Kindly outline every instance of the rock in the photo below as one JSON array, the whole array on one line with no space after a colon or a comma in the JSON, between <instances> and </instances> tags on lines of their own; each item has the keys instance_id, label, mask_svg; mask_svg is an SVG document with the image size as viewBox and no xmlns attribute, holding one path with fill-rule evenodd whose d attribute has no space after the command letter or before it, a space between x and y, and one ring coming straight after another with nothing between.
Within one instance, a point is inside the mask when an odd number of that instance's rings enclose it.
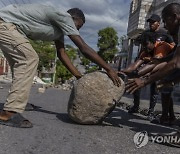
<instances>
[{"instance_id":1,"label":"rock","mask_svg":"<svg viewBox=\"0 0 180 154\"><path fill-rule=\"evenodd\" d=\"M71 119L76 122L82 124L97 124L103 121L104 118L113 111L114 107L115 109L116 102L118 102L124 93L125 89L125 85L123 81L121 80L122 83L120 87L115 86L112 81L105 72L94 72L85 75L74 83L73 89L72 89L68 104L68 114Z\"/></svg>"},{"instance_id":2,"label":"rock","mask_svg":"<svg viewBox=\"0 0 180 154\"><path fill-rule=\"evenodd\" d=\"M45 93L46 87L45 88L44 84L42 88L38 88L38 92L41 93Z\"/></svg>"}]
</instances>

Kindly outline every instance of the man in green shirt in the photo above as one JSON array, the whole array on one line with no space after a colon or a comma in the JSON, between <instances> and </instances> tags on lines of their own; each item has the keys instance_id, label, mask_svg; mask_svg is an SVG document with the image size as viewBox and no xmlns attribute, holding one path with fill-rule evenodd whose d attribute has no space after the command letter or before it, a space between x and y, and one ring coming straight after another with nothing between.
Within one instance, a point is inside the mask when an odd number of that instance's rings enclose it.
<instances>
[{"instance_id":1,"label":"man in green shirt","mask_svg":"<svg viewBox=\"0 0 180 154\"><path fill-rule=\"evenodd\" d=\"M32 85L32 81L37 69L39 59L37 54L34 50L29 42L28 38L33 40L37 40L54 41L57 50L57 54L59 58L74 76L78 79L82 76L81 74L71 62L65 51L64 44L64 35L67 35L86 57L93 61L106 70L108 75L116 86L120 86L120 81L118 76L116 72L101 58L98 55L94 50L87 45L81 37L78 30L82 27L85 22L85 17L82 11L77 8L70 9L66 12L63 12L57 9L52 7L39 4L27 4L25 5L10 5L4 8L0 9L0 47L8 61L11 67L12 72L13 80L6 103L4 105L3 111L0 112L0 124L17 127L29 128L33 126L31 122L23 117L20 113L22 113L26 107L29 95L30 90Z\"/></svg>"}]
</instances>

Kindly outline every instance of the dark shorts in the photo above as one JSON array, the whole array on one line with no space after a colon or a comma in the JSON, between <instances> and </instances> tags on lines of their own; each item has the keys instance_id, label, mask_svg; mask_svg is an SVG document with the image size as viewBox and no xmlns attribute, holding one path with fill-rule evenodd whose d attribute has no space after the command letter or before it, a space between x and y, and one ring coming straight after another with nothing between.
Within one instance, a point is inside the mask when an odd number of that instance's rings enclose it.
<instances>
[{"instance_id":1,"label":"dark shorts","mask_svg":"<svg viewBox=\"0 0 180 154\"><path fill-rule=\"evenodd\" d=\"M163 79L168 82L170 81L174 81L173 80L177 79L177 77L180 77L180 69L178 69L173 72L173 73L169 75L165 78ZM162 93L171 93L173 90L173 86L169 87L166 87L161 90Z\"/></svg>"}]
</instances>

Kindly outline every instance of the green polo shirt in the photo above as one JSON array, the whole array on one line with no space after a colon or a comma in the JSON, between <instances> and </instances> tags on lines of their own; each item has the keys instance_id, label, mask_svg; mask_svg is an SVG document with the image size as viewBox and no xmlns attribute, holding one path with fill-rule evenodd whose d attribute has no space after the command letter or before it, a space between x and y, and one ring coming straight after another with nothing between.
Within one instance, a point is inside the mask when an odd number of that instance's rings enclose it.
<instances>
[{"instance_id":1,"label":"green polo shirt","mask_svg":"<svg viewBox=\"0 0 180 154\"><path fill-rule=\"evenodd\" d=\"M64 12L58 9L51 6L48 6L40 4L22 4L20 5L10 5L1 9L0 10L0 18L2 18L5 22L9 22L14 24L17 26L18 30L24 34L29 38L35 40L43 40L47 41L62 40L64 35L79 35L79 31L76 28L72 18L70 14L66 12Z\"/></svg>"}]
</instances>

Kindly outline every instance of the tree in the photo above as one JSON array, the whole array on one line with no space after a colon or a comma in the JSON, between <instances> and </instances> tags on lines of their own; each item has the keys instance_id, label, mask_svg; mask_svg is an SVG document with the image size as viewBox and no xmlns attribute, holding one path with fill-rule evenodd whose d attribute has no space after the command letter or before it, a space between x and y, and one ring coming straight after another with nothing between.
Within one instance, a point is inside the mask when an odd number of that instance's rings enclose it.
<instances>
[{"instance_id":1,"label":"tree","mask_svg":"<svg viewBox=\"0 0 180 154\"><path fill-rule=\"evenodd\" d=\"M50 70L48 69L52 68L53 62L54 64L55 54L55 50L56 52L53 42L36 41L34 41L30 40L30 42L32 46L38 54L39 58L39 62L38 69L41 73L43 67L47 69L45 70Z\"/></svg>"},{"instance_id":2,"label":"tree","mask_svg":"<svg viewBox=\"0 0 180 154\"><path fill-rule=\"evenodd\" d=\"M41 72L43 67L44 68L48 71L48 70L52 69L55 65L56 52L55 46L53 42L35 41L30 40L31 44L37 53L38 53L39 57L39 62L38 71ZM62 63L61 61L57 61L56 68L56 79L54 80L58 81L58 78L61 78L63 82L64 81L67 80L72 77L72 75L68 70ZM65 46L67 55L68 55L72 62L76 59L77 54L77 50L71 46L69 45L67 45Z\"/></svg>"},{"instance_id":3,"label":"tree","mask_svg":"<svg viewBox=\"0 0 180 154\"><path fill-rule=\"evenodd\" d=\"M117 32L113 29L115 28L110 27L106 27L108 28L103 29L98 32L98 43L97 45L99 49L98 53L106 62L108 61L112 61L112 60L114 56L116 52L117 54L118 48L117 49L118 44L118 39Z\"/></svg>"},{"instance_id":4,"label":"tree","mask_svg":"<svg viewBox=\"0 0 180 154\"><path fill-rule=\"evenodd\" d=\"M56 71L56 83L58 82L58 78L62 78L61 79L63 83L64 81L69 79L73 76L72 75L68 69L63 65L61 61L59 61L57 62ZM65 48L66 48L66 52L68 56L72 62L72 64L74 60L75 60L77 56L77 49L76 49L69 45L66 45Z\"/></svg>"}]
</instances>

